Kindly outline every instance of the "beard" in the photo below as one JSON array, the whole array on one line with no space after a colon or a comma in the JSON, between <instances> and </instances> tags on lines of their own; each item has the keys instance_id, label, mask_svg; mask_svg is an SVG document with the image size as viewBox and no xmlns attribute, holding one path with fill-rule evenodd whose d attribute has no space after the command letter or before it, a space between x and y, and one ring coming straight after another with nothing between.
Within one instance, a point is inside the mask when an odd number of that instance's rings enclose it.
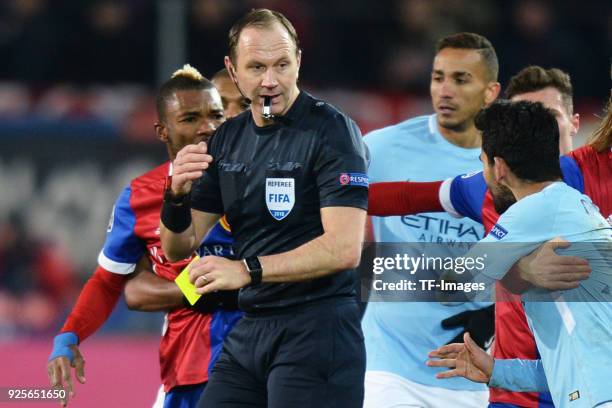
<instances>
[{"instance_id":1,"label":"beard","mask_svg":"<svg viewBox=\"0 0 612 408\"><path fill-rule=\"evenodd\" d=\"M498 184L490 187L489 186L492 196L495 210L498 214L502 214L511 206L516 203L516 199L513 194L511 190L505 186Z\"/></svg>"}]
</instances>

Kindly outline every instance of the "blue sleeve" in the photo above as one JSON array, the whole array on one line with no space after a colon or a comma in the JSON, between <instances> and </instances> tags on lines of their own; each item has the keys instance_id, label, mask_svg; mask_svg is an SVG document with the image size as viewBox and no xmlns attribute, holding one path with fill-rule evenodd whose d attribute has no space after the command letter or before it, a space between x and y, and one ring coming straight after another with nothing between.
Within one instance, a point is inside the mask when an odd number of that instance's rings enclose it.
<instances>
[{"instance_id":1,"label":"blue sleeve","mask_svg":"<svg viewBox=\"0 0 612 408\"><path fill-rule=\"evenodd\" d=\"M122 191L117 200L113 209L107 232L106 240L103 248L98 258L98 263L105 269L113 273L125 274L133 272L137 263L145 252L145 248L142 242L135 234L134 229L136 221L135 213L130 204L131 190L129 186Z\"/></svg>"},{"instance_id":2,"label":"blue sleeve","mask_svg":"<svg viewBox=\"0 0 612 408\"><path fill-rule=\"evenodd\" d=\"M510 391L527 392L548 392L549 390L541 360L522 360L518 359L500 360L495 359L492 375L489 382L489 387L502 388Z\"/></svg>"},{"instance_id":3,"label":"blue sleeve","mask_svg":"<svg viewBox=\"0 0 612 408\"><path fill-rule=\"evenodd\" d=\"M579 191L584 194L584 180L583 175L578 165L572 157L568 156L560 156L560 165L564 182L568 185Z\"/></svg>"},{"instance_id":4,"label":"blue sleeve","mask_svg":"<svg viewBox=\"0 0 612 408\"><path fill-rule=\"evenodd\" d=\"M450 187L450 199L452 206L458 214L469 218L477 222L482 223L482 208L487 188L482 172L474 173L455 177L452 181Z\"/></svg>"}]
</instances>

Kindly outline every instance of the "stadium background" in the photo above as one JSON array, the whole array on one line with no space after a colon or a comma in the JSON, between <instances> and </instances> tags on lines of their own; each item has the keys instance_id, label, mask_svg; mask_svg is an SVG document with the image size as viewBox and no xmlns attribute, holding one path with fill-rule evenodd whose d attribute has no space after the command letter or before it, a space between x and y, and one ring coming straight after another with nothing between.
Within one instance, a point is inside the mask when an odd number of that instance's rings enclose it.
<instances>
[{"instance_id":1,"label":"stadium background","mask_svg":"<svg viewBox=\"0 0 612 408\"><path fill-rule=\"evenodd\" d=\"M575 90L575 111L581 114L581 130L574 147L580 146L596 124L610 92L609 59L612 48L612 3L604 1L486 0L333 0L318 1L274 0L109 0L81 2L68 0L5 0L0 3L0 357L0 386L47 386L45 366L52 339L75 300L79 290L94 269L114 199L130 178L165 160L166 152L153 134L155 87L186 61L209 77L222 67L228 29L236 18L252 7L266 7L282 11L296 26L303 51L300 86L352 115L364 132L432 111L428 96L429 76L436 38L458 31L475 31L491 39L500 59L500 81L504 87L510 76L528 64L562 68L571 74ZM162 315L131 312L121 303L105 327L81 346L87 361L88 386L77 386L77 396L70 406L146 406L152 401L158 382L157 348Z\"/></svg>"}]
</instances>

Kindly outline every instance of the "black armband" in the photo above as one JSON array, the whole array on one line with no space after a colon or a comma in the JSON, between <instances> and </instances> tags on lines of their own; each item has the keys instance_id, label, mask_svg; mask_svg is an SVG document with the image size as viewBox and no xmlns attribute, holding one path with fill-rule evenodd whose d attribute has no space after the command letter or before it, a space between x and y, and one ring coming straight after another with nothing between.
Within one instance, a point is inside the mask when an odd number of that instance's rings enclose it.
<instances>
[{"instance_id":1,"label":"black armband","mask_svg":"<svg viewBox=\"0 0 612 408\"><path fill-rule=\"evenodd\" d=\"M169 189L165 191L161 214L161 221L167 229L175 233L183 233L191 224L190 193L179 197L173 197L171 190Z\"/></svg>"}]
</instances>

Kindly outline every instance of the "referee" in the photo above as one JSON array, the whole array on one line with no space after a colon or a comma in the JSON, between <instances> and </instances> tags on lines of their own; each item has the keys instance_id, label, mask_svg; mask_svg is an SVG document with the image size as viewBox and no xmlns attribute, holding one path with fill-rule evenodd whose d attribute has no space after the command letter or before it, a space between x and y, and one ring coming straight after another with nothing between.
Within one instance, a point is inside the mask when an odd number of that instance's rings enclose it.
<instances>
[{"instance_id":1,"label":"referee","mask_svg":"<svg viewBox=\"0 0 612 408\"><path fill-rule=\"evenodd\" d=\"M229 35L229 56L225 57L226 67L242 93L252 101L251 109L228 121L218 129L208 149L205 143L188 146L179 152L174 162L174 173L163 205L161 232L162 249L169 259L178 260L189 256L222 214L226 214L234 234L237 260L211 256L203 258L191 271L191 280L203 295L217 290L240 289L239 305L247 313L229 335L200 402L199 407L362 407L365 353L356 299L353 291L356 267L359 263L367 206L366 152L359 129L352 120L331 106L298 89L297 84L301 58L297 35L293 26L281 13L258 8L248 13L231 28Z\"/></svg>"}]
</instances>

